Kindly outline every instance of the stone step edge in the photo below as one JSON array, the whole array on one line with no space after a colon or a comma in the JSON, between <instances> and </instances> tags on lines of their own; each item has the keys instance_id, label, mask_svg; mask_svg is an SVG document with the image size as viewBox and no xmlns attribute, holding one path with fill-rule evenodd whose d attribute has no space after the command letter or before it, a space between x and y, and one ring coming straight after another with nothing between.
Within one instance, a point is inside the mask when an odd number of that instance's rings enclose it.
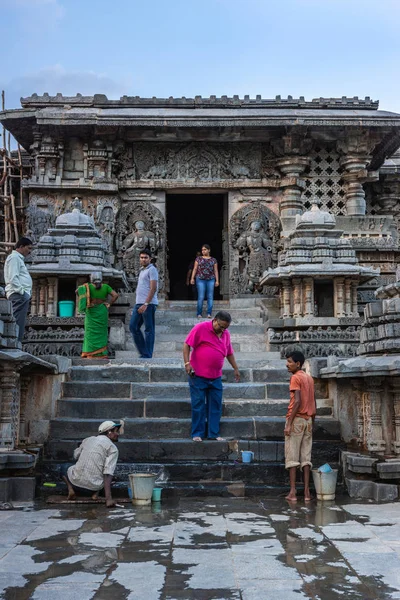
<instances>
[{"instance_id":1,"label":"stone step edge","mask_svg":"<svg viewBox=\"0 0 400 600\"><path fill-rule=\"evenodd\" d=\"M252 416L244 417L246 416L232 417L222 417L220 422L234 422L240 420L264 420L284 423L286 419L284 416L280 416ZM153 417L139 417L137 418L126 418L131 423L137 421L141 423L145 420L152 422L159 422L163 421L168 422L173 421L177 423L185 423L191 421L190 417L185 418ZM80 418L56 417L50 420L51 423L57 422L74 423L101 423L103 422L101 418ZM339 423L339 421L330 416L325 416L321 415L316 420L316 424L327 422L332 422Z\"/></svg>"}]
</instances>

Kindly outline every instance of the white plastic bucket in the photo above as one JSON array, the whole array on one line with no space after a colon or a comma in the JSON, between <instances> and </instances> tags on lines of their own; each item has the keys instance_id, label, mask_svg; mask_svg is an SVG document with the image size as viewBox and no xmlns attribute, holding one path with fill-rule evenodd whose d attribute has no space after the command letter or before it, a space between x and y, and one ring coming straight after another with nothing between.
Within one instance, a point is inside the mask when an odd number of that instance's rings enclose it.
<instances>
[{"instance_id":1,"label":"white plastic bucket","mask_svg":"<svg viewBox=\"0 0 400 600\"><path fill-rule=\"evenodd\" d=\"M313 469L312 471L313 479L317 497L318 500L333 500L335 497L335 493L337 480L338 470L333 469L332 471L326 473L318 471L318 469Z\"/></svg>"},{"instance_id":2,"label":"white plastic bucket","mask_svg":"<svg viewBox=\"0 0 400 600\"><path fill-rule=\"evenodd\" d=\"M136 505L147 505L151 503L152 494L156 479L157 479L157 475L153 473L132 473L134 474L129 474L129 478L132 491L132 503Z\"/></svg>"}]
</instances>

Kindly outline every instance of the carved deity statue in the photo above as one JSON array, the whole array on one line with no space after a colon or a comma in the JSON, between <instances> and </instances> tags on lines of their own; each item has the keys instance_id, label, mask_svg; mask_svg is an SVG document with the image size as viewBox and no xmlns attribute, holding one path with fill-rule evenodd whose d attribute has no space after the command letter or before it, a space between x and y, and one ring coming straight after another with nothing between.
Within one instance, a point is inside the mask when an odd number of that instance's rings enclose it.
<instances>
[{"instance_id":1,"label":"carved deity statue","mask_svg":"<svg viewBox=\"0 0 400 600\"><path fill-rule=\"evenodd\" d=\"M263 272L272 265L272 242L265 232L260 221L255 220L250 223L249 229L237 238L235 246L239 251L239 256L245 261L248 280L247 287L247 292L252 293L255 289Z\"/></svg>"},{"instance_id":2,"label":"carved deity statue","mask_svg":"<svg viewBox=\"0 0 400 600\"><path fill-rule=\"evenodd\" d=\"M127 236L123 241L121 250L124 252L123 261L124 266L127 272L137 276L140 268L140 262L139 258L142 251L147 250L154 254L160 246L160 242L158 232L154 233L145 229L145 225L143 221L139 220L135 222L135 231Z\"/></svg>"}]
</instances>

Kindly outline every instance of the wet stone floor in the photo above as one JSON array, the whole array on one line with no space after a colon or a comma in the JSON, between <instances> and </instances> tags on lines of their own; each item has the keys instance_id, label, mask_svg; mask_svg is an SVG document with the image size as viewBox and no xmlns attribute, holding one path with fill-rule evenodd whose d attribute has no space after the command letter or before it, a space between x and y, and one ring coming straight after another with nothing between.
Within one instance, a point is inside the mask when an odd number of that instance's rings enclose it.
<instances>
[{"instance_id":1,"label":"wet stone floor","mask_svg":"<svg viewBox=\"0 0 400 600\"><path fill-rule=\"evenodd\" d=\"M7 600L101 600L179 600L183 599L214 600L240 599L245 600L353 599L372 600L400 597L400 504L377 505L343 502L289 505L282 499L185 498L139 508L128 505L110 510L98 505L80 505L58 508L36 505L0 513L0 598Z\"/></svg>"}]
</instances>

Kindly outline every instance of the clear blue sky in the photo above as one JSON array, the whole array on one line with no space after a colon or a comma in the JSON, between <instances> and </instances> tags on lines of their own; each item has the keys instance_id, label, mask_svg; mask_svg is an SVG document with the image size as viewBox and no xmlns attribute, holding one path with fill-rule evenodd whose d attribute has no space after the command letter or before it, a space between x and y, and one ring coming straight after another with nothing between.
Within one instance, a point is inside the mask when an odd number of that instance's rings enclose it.
<instances>
[{"instance_id":1,"label":"clear blue sky","mask_svg":"<svg viewBox=\"0 0 400 600\"><path fill-rule=\"evenodd\" d=\"M175 96L251 94L270 98L276 95L312 98L322 96L369 96L380 101L380 108L400 112L400 0L182 0L0 0L2 63L0 74L0 87L6 90L8 108L19 106L19 97L36 92L62 93L66 95L104 93L110 98L117 98L124 94L162 97Z\"/></svg>"}]
</instances>

